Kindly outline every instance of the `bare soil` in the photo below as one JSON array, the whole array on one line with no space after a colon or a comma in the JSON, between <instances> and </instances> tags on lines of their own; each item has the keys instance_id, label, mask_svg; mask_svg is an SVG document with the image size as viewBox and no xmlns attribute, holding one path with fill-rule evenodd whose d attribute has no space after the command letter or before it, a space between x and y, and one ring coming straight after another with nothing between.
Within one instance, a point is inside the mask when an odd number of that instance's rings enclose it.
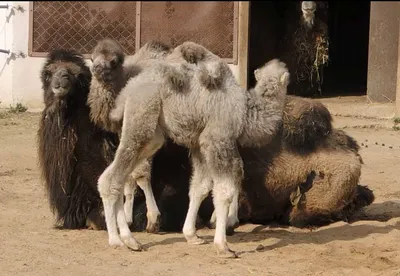
<instances>
[{"instance_id":1,"label":"bare soil","mask_svg":"<svg viewBox=\"0 0 400 276\"><path fill-rule=\"evenodd\" d=\"M375 202L358 215L356 221L351 223L341 222L313 230L254 225L244 225L238 228L236 235L227 238L231 248L239 252L240 258L231 260L217 258L212 246L213 230L203 229L198 232L211 242L200 246L191 246L186 244L181 233L156 234L134 233L138 240L145 245L146 251L140 252L132 252L125 248L111 249L107 243L107 235L106 231L81 230L71 231L53 229L53 216L49 209L43 186L40 180L36 155L36 133L39 117L38 113L2 114L0 118L0 275L180 275L363 275L400 275L400 182L399 178L400 162L400 132L382 128L346 128L347 132L363 144L361 154L365 162L361 182L373 189L376 197ZM341 125L345 119L352 122L352 118L341 118Z\"/></svg>"}]
</instances>

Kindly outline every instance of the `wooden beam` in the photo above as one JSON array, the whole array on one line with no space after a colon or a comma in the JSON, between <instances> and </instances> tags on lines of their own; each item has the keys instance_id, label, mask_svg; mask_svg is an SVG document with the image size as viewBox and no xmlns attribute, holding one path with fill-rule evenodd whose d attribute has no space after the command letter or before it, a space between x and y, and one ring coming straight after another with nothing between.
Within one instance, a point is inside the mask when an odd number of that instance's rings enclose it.
<instances>
[{"instance_id":1,"label":"wooden beam","mask_svg":"<svg viewBox=\"0 0 400 276\"><path fill-rule=\"evenodd\" d=\"M239 18L238 49L238 62L239 80L239 84L245 88L247 88L247 84L248 82L247 78L248 72L248 54L249 32L249 13L250 1L239 1Z\"/></svg>"}]
</instances>

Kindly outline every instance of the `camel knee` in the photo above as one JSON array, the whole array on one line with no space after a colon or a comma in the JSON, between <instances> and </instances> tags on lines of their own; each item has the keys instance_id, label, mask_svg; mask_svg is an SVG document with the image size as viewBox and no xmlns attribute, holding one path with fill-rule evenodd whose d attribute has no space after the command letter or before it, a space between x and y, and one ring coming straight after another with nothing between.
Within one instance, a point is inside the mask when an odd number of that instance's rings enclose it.
<instances>
[{"instance_id":1,"label":"camel knee","mask_svg":"<svg viewBox=\"0 0 400 276\"><path fill-rule=\"evenodd\" d=\"M118 177L116 175L113 171L112 167L110 165L100 176L98 180L98 189L100 196L103 200L108 199L116 201L121 193L123 188L124 188L124 181L123 181Z\"/></svg>"},{"instance_id":2,"label":"camel knee","mask_svg":"<svg viewBox=\"0 0 400 276\"><path fill-rule=\"evenodd\" d=\"M239 183L237 178L226 176L228 177L223 177L215 179L214 182L213 192L214 202L217 201L223 201L229 203L227 204L232 204L233 200L238 200L239 187Z\"/></svg>"}]
</instances>

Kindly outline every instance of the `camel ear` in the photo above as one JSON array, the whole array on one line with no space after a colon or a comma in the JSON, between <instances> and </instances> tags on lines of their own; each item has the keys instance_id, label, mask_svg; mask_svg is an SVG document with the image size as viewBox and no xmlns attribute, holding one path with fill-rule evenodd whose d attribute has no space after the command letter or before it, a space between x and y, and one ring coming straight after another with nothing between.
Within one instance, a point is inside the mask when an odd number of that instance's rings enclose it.
<instances>
[{"instance_id":1,"label":"camel ear","mask_svg":"<svg viewBox=\"0 0 400 276\"><path fill-rule=\"evenodd\" d=\"M257 69L254 71L254 75L257 82L259 81L260 77L259 75L260 73L259 69Z\"/></svg>"},{"instance_id":2,"label":"camel ear","mask_svg":"<svg viewBox=\"0 0 400 276\"><path fill-rule=\"evenodd\" d=\"M281 75L280 79L280 83L283 85L287 85L289 84L290 76L289 72L285 72Z\"/></svg>"}]
</instances>

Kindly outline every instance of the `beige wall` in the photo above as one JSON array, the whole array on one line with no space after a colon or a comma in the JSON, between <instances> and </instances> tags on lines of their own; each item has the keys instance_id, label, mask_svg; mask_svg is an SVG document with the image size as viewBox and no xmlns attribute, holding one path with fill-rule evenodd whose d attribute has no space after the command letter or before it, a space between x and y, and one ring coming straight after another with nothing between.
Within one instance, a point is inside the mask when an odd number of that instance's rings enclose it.
<instances>
[{"instance_id":1,"label":"beige wall","mask_svg":"<svg viewBox=\"0 0 400 276\"><path fill-rule=\"evenodd\" d=\"M367 95L372 102L396 102L396 97L397 83L399 71L398 69L399 49L400 3L396 1L392 2L371 2L370 31L369 49L368 70Z\"/></svg>"}]
</instances>

